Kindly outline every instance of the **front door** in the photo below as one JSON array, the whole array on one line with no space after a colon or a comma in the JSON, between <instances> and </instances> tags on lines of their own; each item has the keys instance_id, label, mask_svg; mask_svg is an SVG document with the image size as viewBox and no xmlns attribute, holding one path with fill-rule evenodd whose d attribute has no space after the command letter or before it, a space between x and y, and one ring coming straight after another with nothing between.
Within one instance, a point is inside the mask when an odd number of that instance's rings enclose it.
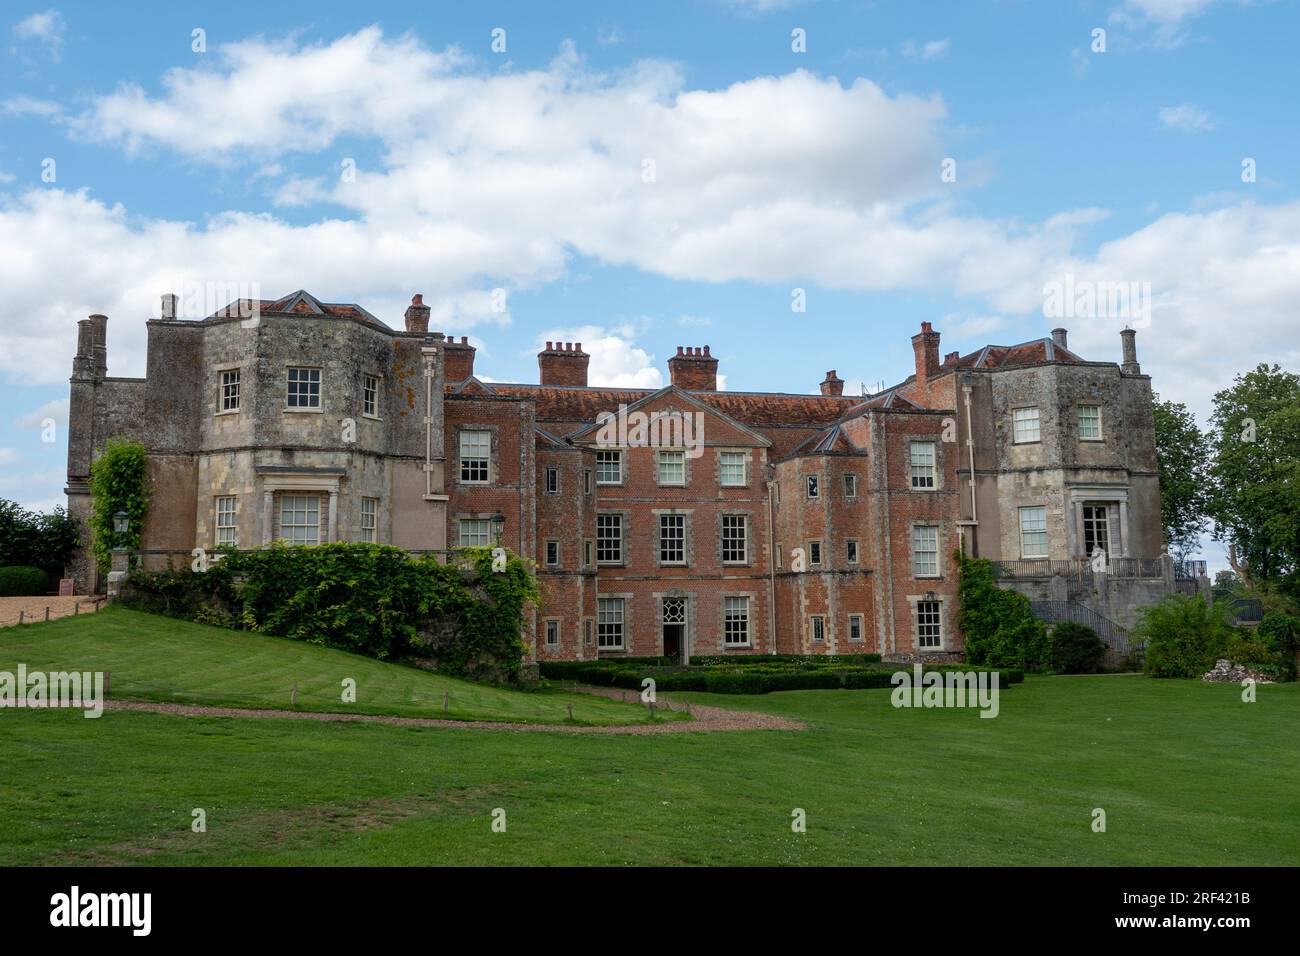
<instances>
[{"instance_id":1,"label":"front door","mask_svg":"<svg viewBox=\"0 0 1300 956\"><path fill-rule=\"evenodd\" d=\"M677 662L681 661L685 635L686 613L686 598L664 598L662 605L662 636L663 656Z\"/></svg>"}]
</instances>

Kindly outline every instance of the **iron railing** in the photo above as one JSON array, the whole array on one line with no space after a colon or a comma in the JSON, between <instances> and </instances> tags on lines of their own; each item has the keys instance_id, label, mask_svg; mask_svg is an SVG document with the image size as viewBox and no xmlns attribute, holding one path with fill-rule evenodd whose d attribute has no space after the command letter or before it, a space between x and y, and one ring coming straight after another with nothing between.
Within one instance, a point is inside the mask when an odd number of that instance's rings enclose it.
<instances>
[{"instance_id":1,"label":"iron railing","mask_svg":"<svg viewBox=\"0 0 1300 956\"><path fill-rule=\"evenodd\" d=\"M1140 661L1142 656L1141 646L1132 640L1127 629L1083 604L1075 601L1031 601L1031 611L1036 618L1047 623L1074 622L1092 628L1107 646L1111 663L1117 663L1131 656Z\"/></svg>"}]
</instances>

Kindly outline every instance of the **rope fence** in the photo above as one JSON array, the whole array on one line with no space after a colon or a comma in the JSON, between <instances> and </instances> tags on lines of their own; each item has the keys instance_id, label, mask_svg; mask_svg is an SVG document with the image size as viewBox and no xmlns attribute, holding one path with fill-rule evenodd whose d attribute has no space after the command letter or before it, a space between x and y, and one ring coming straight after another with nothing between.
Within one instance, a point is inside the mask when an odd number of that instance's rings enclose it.
<instances>
[{"instance_id":1,"label":"rope fence","mask_svg":"<svg viewBox=\"0 0 1300 956\"><path fill-rule=\"evenodd\" d=\"M17 614L5 613L4 603L5 599L0 599L0 623L0 627L18 626L54 620L86 613L95 613L107 601L103 596L74 600L70 606L66 601L54 604L43 604L39 598L23 599L28 606L18 610Z\"/></svg>"}]
</instances>

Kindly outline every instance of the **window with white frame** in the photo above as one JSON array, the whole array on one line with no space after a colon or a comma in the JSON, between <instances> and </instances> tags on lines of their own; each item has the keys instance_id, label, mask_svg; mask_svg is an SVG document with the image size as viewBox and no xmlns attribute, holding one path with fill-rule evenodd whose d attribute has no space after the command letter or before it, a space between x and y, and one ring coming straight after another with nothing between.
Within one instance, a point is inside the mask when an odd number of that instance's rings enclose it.
<instances>
[{"instance_id":1,"label":"window with white frame","mask_svg":"<svg viewBox=\"0 0 1300 956\"><path fill-rule=\"evenodd\" d=\"M819 475L814 474L806 476L806 496L810 499L815 499L819 498L820 487L819 480Z\"/></svg>"},{"instance_id":2,"label":"window with white frame","mask_svg":"<svg viewBox=\"0 0 1300 956\"><path fill-rule=\"evenodd\" d=\"M320 536L320 496L316 494L286 494L280 496L280 539L288 543L299 545L318 545Z\"/></svg>"},{"instance_id":3,"label":"window with white frame","mask_svg":"<svg viewBox=\"0 0 1300 956\"><path fill-rule=\"evenodd\" d=\"M849 564L855 565L859 563L858 541L854 539L848 539L846 543L846 557Z\"/></svg>"},{"instance_id":4,"label":"window with white frame","mask_svg":"<svg viewBox=\"0 0 1300 956\"><path fill-rule=\"evenodd\" d=\"M361 497L360 518L361 540L365 542L377 542L377 527L378 499L371 497Z\"/></svg>"},{"instance_id":5,"label":"window with white frame","mask_svg":"<svg viewBox=\"0 0 1300 956\"><path fill-rule=\"evenodd\" d=\"M864 618L862 614L849 614L848 621L849 641L856 643L863 641L863 626Z\"/></svg>"},{"instance_id":6,"label":"window with white frame","mask_svg":"<svg viewBox=\"0 0 1300 956\"><path fill-rule=\"evenodd\" d=\"M810 618L811 641L815 643L822 643L825 639L825 620L823 616L819 615L815 615Z\"/></svg>"},{"instance_id":7,"label":"window with white frame","mask_svg":"<svg viewBox=\"0 0 1300 956\"><path fill-rule=\"evenodd\" d=\"M821 541L809 541L809 564L813 566L820 566L822 562L822 548Z\"/></svg>"},{"instance_id":8,"label":"window with white frame","mask_svg":"<svg viewBox=\"0 0 1300 956\"><path fill-rule=\"evenodd\" d=\"M726 596L724 600L724 645L732 647L739 646L746 646L750 643L749 628L749 598L745 596Z\"/></svg>"},{"instance_id":9,"label":"window with white frame","mask_svg":"<svg viewBox=\"0 0 1300 956\"><path fill-rule=\"evenodd\" d=\"M560 626L560 622L556 620L546 620L546 636L545 641L548 646L555 646L559 644Z\"/></svg>"},{"instance_id":10,"label":"window with white frame","mask_svg":"<svg viewBox=\"0 0 1300 956\"><path fill-rule=\"evenodd\" d=\"M241 404L241 373L239 369L221 371L220 376L220 412L236 412L240 410Z\"/></svg>"},{"instance_id":11,"label":"window with white frame","mask_svg":"<svg viewBox=\"0 0 1300 956\"><path fill-rule=\"evenodd\" d=\"M491 520L486 518L460 518L458 524L459 536L458 541L460 547L489 547L492 543Z\"/></svg>"},{"instance_id":12,"label":"window with white frame","mask_svg":"<svg viewBox=\"0 0 1300 956\"><path fill-rule=\"evenodd\" d=\"M604 649L622 649L624 645L625 599L612 597L599 597L597 601L597 635L598 647Z\"/></svg>"},{"instance_id":13,"label":"window with white frame","mask_svg":"<svg viewBox=\"0 0 1300 956\"><path fill-rule=\"evenodd\" d=\"M622 482L622 452L618 450L602 450L596 452L596 484L618 484Z\"/></svg>"},{"instance_id":14,"label":"window with white frame","mask_svg":"<svg viewBox=\"0 0 1300 956\"><path fill-rule=\"evenodd\" d=\"M660 531L659 560L661 564L686 564L686 516L678 514L661 514L659 517Z\"/></svg>"},{"instance_id":15,"label":"window with white frame","mask_svg":"<svg viewBox=\"0 0 1300 956\"><path fill-rule=\"evenodd\" d=\"M317 409L321 407L321 370L313 368L288 368L286 407L293 409Z\"/></svg>"},{"instance_id":16,"label":"window with white frame","mask_svg":"<svg viewBox=\"0 0 1300 956\"><path fill-rule=\"evenodd\" d=\"M852 473L843 474L844 494L845 499L855 499L857 496L857 475Z\"/></svg>"},{"instance_id":17,"label":"window with white frame","mask_svg":"<svg viewBox=\"0 0 1300 956\"><path fill-rule=\"evenodd\" d=\"M748 560L747 545L747 515L723 515L721 519L722 525L721 558L724 563L744 563Z\"/></svg>"},{"instance_id":18,"label":"window with white frame","mask_svg":"<svg viewBox=\"0 0 1300 956\"><path fill-rule=\"evenodd\" d=\"M377 417L379 378L374 375L363 375L363 386L362 390L363 402L363 415L371 417Z\"/></svg>"},{"instance_id":19,"label":"window with white frame","mask_svg":"<svg viewBox=\"0 0 1300 956\"><path fill-rule=\"evenodd\" d=\"M912 554L914 573L915 577L935 577L939 575L938 560L938 526L930 525L915 525L912 530Z\"/></svg>"},{"instance_id":20,"label":"window with white frame","mask_svg":"<svg viewBox=\"0 0 1300 956\"><path fill-rule=\"evenodd\" d=\"M728 487L737 487L747 485L747 454L743 452L724 452L720 453L719 471L720 475L720 485Z\"/></svg>"},{"instance_id":21,"label":"window with white frame","mask_svg":"<svg viewBox=\"0 0 1300 956\"><path fill-rule=\"evenodd\" d=\"M548 494L559 494L559 471L555 468L546 468L544 475L544 491Z\"/></svg>"},{"instance_id":22,"label":"window with white frame","mask_svg":"<svg viewBox=\"0 0 1300 956\"><path fill-rule=\"evenodd\" d=\"M1028 408L1017 408L1013 410L1013 443L1028 443L1040 441L1040 427L1039 410L1036 406Z\"/></svg>"},{"instance_id":23,"label":"window with white frame","mask_svg":"<svg viewBox=\"0 0 1300 956\"><path fill-rule=\"evenodd\" d=\"M675 485L679 486L685 484L685 452L678 450L657 450L657 477L659 485Z\"/></svg>"},{"instance_id":24,"label":"window with white frame","mask_svg":"<svg viewBox=\"0 0 1300 956\"><path fill-rule=\"evenodd\" d=\"M614 564L621 563L623 559L623 516L619 514L597 514L596 558L598 564Z\"/></svg>"},{"instance_id":25,"label":"window with white frame","mask_svg":"<svg viewBox=\"0 0 1300 956\"><path fill-rule=\"evenodd\" d=\"M942 647L942 625L941 602L933 600L917 601L917 641L919 649L936 649Z\"/></svg>"},{"instance_id":26,"label":"window with white frame","mask_svg":"<svg viewBox=\"0 0 1300 956\"><path fill-rule=\"evenodd\" d=\"M223 545L232 546L237 546L236 517L236 498L232 496L221 496L216 499L216 527L215 544L219 546Z\"/></svg>"},{"instance_id":27,"label":"window with white frame","mask_svg":"<svg viewBox=\"0 0 1300 956\"><path fill-rule=\"evenodd\" d=\"M1077 406L1079 438L1083 440L1102 440L1101 419L1101 409L1099 405L1091 404L1081 404Z\"/></svg>"},{"instance_id":28,"label":"window with white frame","mask_svg":"<svg viewBox=\"0 0 1300 956\"><path fill-rule=\"evenodd\" d=\"M545 562L547 566L554 567L560 565L560 544L558 540L551 539L545 542Z\"/></svg>"},{"instance_id":29,"label":"window with white frame","mask_svg":"<svg viewBox=\"0 0 1300 956\"><path fill-rule=\"evenodd\" d=\"M1046 558L1048 554L1048 540L1046 526L1046 507L1021 507L1019 511L1020 549L1022 558Z\"/></svg>"},{"instance_id":30,"label":"window with white frame","mask_svg":"<svg viewBox=\"0 0 1300 956\"><path fill-rule=\"evenodd\" d=\"M491 431L462 430L459 435L460 481L464 483L488 483L490 474Z\"/></svg>"},{"instance_id":31,"label":"window with white frame","mask_svg":"<svg viewBox=\"0 0 1300 956\"><path fill-rule=\"evenodd\" d=\"M909 454L911 485L912 489L932 489L936 487L936 444L932 441L910 441Z\"/></svg>"}]
</instances>

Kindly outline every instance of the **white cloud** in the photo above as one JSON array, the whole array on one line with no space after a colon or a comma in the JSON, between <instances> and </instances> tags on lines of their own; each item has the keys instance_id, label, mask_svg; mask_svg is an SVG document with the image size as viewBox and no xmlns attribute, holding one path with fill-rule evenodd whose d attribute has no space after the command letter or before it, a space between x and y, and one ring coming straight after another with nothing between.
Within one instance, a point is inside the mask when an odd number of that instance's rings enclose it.
<instances>
[{"instance_id":1,"label":"white cloud","mask_svg":"<svg viewBox=\"0 0 1300 956\"><path fill-rule=\"evenodd\" d=\"M1186 103L1173 107L1164 107L1159 110L1158 117L1161 125L1167 128L1183 132L1203 132L1212 130L1215 126L1208 113L1191 104Z\"/></svg>"},{"instance_id":2,"label":"white cloud","mask_svg":"<svg viewBox=\"0 0 1300 956\"><path fill-rule=\"evenodd\" d=\"M21 45L11 48L16 55L23 56L28 51L35 51L47 58L56 62L60 59L66 25L64 18L57 10L52 9L42 12L32 14L15 24L11 29L13 37Z\"/></svg>"},{"instance_id":3,"label":"white cloud","mask_svg":"<svg viewBox=\"0 0 1300 956\"><path fill-rule=\"evenodd\" d=\"M14 427L23 430L34 430L44 428L44 422L48 419L53 419L56 425L61 429L67 427L70 402L68 399L56 399L48 402L14 420Z\"/></svg>"},{"instance_id":4,"label":"white cloud","mask_svg":"<svg viewBox=\"0 0 1300 956\"><path fill-rule=\"evenodd\" d=\"M806 0L715 0L723 5L743 14L752 15L758 15L792 8L801 4Z\"/></svg>"},{"instance_id":5,"label":"white cloud","mask_svg":"<svg viewBox=\"0 0 1300 956\"><path fill-rule=\"evenodd\" d=\"M3 171L0 171L0 184L7 184L16 181L17 175Z\"/></svg>"},{"instance_id":6,"label":"white cloud","mask_svg":"<svg viewBox=\"0 0 1300 956\"><path fill-rule=\"evenodd\" d=\"M47 118L55 117L62 113L63 107L57 102L21 95L6 99L0 105L0 110L4 115L17 117L26 116L33 116Z\"/></svg>"},{"instance_id":7,"label":"white cloud","mask_svg":"<svg viewBox=\"0 0 1300 956\"><path fill-rule=\"evenodd\" d=\"M942 58L950 51L950 39L928 41L919 45L910 39L900 45L900 52L905 58L912 59L930 60Z\"/></svg>"},{"instance_id":8,"label":"white cloud","mask_svg":"<svg viewBox=\"0 0 1300 956\"><path fill-rule=\"evenodd\" d=\"M15 449L6 447L0 447L0 466L10 465L18 461L19 455Z\"/></svg>"}]
</instances>

